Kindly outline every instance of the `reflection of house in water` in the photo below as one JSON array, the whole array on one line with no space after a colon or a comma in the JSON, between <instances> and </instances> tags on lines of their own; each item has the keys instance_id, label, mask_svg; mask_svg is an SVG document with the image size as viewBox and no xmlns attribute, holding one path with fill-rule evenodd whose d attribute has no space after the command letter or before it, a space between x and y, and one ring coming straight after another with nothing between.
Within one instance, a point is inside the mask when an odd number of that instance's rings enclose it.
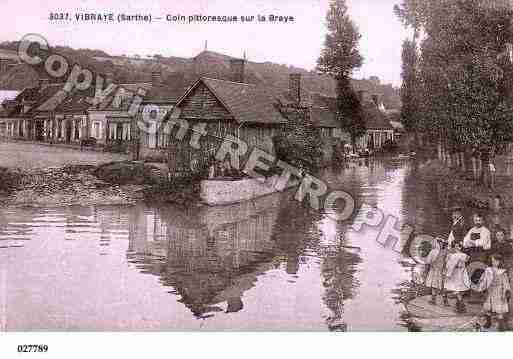
<instances>
[{"instance_id":1,"label":"reflection of house in water","mask_svg":"<svg viewBox=\"0 0 513 359\"><path fill-rule=\"evenodd\" d=\"M155 210L135 208L131 215L129 257L143 271L159 275L164 285L173 287L176 293L181 296L181 301L198 317L203 317L209 312L222 310L218 305L226 303L226 312L238 311L243 308L242 298L244 292L252 288L258 276L269 269L274 256L275 244L273 237L273 230L279 211L281 194L275 194L252 201L221 207L204 207L188 209L166 207Z\"/></svg>"}]
</instances>

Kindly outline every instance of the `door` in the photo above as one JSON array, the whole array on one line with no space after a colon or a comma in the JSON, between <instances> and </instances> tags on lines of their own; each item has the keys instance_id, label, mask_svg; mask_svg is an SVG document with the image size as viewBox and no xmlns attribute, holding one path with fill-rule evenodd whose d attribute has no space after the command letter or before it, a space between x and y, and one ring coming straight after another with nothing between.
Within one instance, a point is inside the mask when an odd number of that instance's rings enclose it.
<instances>
[{"instance_id":1,"label":"door","mask_svg":"<svg viewBox=\"0 0 513 359\"><path fill-rule=\"evenodd\" d=\"M65 141L66 143L70 143L71 142L72 134L72 124L70 120L65 120Z\"/></svg>"}]
</instances>

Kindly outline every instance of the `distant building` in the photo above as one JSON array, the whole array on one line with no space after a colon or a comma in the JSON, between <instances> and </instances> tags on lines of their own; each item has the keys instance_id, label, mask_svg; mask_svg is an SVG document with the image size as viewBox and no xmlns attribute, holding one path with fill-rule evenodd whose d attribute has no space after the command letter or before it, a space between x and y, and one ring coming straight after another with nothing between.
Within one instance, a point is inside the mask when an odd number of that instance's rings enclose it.
<instances>
[{"instance_id":1,"label":"distant building","mask_svg":"<svg viewBox=\"0 0 513 359\"><path fill-rule=\"evenodd\" d=\"M4 90L0 90L0 137L7 137L7 125L9 116L11 109L11 105L20 92L21 91Z\"/></svg>"}]
</instances>

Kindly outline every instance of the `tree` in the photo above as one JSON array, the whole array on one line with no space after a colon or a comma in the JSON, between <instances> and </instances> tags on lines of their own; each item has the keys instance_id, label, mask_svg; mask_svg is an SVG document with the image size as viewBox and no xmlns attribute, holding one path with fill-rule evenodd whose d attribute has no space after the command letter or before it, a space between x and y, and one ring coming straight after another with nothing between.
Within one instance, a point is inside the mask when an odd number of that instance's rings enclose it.
<instances>
[{"instance_id":1,"label":"tree","mask_svg":"<svg viewBox=\"0 0 513 359\"><path fill-rule=\"evenodd\" d=\"M401 5L394 8L399 18L405 25L413 26L424 35L420 47L420 54L417 58L416 112L418 116L416 126L428 138L438 140L444 152L453 153L468 152L469 147L477 145L486 149L497 146L510 139L513 126L511 117L510 80L507 75L512 63L501 63L501 58L507 44L513 37L510 24L513 13L493 6L482 0L434 0L430 1L404 0ZM403 58L407 60L413 56L403 53ZM407 113L412 108L406 108Z\"/></svg>"},{"instance_id":2,"label":"tree","mask_svg":"<svg viewBox=\"0 0 513 359\"><path fill-rule=\"evenodd\" d=\"M361 36L357 27L348 15L348 9L344 0L333 0L330 5L326 18L328 32L325 39L324 47L317 62L317 69L322 73L330 75L336 82L337 96L338 117L342 123L343 127L350 132L354 144L356 138L364 132L365 127L358 98L351 87L350 79L354 71L362 66L363 62L363 58L360 53L358 46Z\"/></svg>"},{"instance_id":3,"label":"tree","mask_svg":"<svg viewBox=\"0 0 513 359\"><path fill-rule=\"evenodd\" d=\"M401 94L402 105L401 114L406 130L413 131L417 134L417 127L416 122L419 115L417 76L417 68L418 56L415 42L410 40L404 40L402 48L402 71L401 75L402 79Z\"/></svg>"}]
</instances>

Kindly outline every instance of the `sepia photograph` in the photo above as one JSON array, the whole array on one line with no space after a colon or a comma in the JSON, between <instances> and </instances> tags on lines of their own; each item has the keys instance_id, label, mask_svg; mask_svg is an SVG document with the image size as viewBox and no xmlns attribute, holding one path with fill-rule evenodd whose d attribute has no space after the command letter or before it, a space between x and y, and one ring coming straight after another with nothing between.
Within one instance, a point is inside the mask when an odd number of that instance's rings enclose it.
<instances>
[{"instance_id":1,"label":"sepia photograph","mask_svg":"<svg viewBox=\"0 0 513 359\"><path fill-rule=\"evenodd\" d=\"M7 358L22 354L53 358L49 341L8 336L17 333L207 333L206 337L221 333L324 333L344 341L344 333L390 333L411 339L409 332L469 333L513 331L511 284L513 268L513 2L508 0L246 0L134 1L58 0L47 2L0 0L0 335L8 339Z\"/></svg>"}]
</instances>

